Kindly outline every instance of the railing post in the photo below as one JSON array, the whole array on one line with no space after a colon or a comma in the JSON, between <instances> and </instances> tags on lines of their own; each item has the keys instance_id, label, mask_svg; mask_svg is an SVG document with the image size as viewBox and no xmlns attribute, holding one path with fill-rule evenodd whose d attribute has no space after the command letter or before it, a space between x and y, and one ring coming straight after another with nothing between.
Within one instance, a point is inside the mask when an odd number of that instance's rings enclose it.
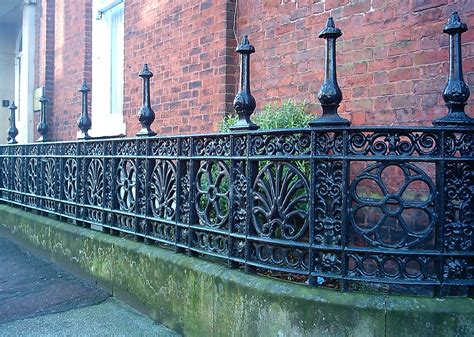
<instances>
[{"instance_id":1,"label":"railing post","mask_svg":"<svg viewBox=\"0 0 474 337\"><path fill-rule=\"evenodd\" d=\"M341 29L336 28L332 17L329 17L327 21L326 26L319 34L319 38L324 38L326 41L325 74L323 85L318 93L318 98L321 103L323 112L321 116L309 122L309 125L313 127L317 126L338 125L350 125L350 122L346 119L339 116L337 110L343 97L337 82L336 67L336 39L342 35Z\"/></svg>"},{"instance_id":2,"label":"railing post","mask_svg":"<svg viewBox=\"0 0 474 337\"><path fill-rule=\"evenodd\" d=\"M8 108L10 111L10 115L9 119L10 123L8 131L8 135L7 139L9 144L15 144L17 143L16 139L15 139L18 134L18 129L16 128L15 113L17 106L16 107L13 100L12 102Z\"/></svg>"},{"instance_id":3,"label":"railing post","mask_svg":"<svg viewBox=\"0 0 474 337\"><path fill-rule=\"evenodd\" d=\"M148 69L148 64L144 64L142 69L138 75L143 79L143 105L140 109L138 113L138 118L143 128L137 133L137 136L153 136L157 133L150 129L150 127L153 122L155 118L155 114L151 106L150 101L150 78L153 77L153 73Z\"/></svg>"},{"instance_id":4,"label":"railing post","mask_svg":"<svg viewBox=\"0 0 474 337\"><path fill-rule=\"evenodd\" d=\"M37 142L42 142L46 141L46 135L49 129L49 128L46 122L46 104L49 100L45 97L43 92L41 98L40 96L39 101L41 104L40 121L37 126L37 130L40 135L41 135L37 140Z\"/></svg>"},{"instance_id":5,"label":"railing post","mask_svg":"<svg viewBox=\"0 0 474 337\"><path fill-rule=\"evenodd\" d=\"M89 116L88 111L88 93L90 92L90 88L87 85L86 81L84 80L81 87L78 91L81 92L81 115L78 120L77 124L82 133L83 134L77 138L82 139L87 139L91 138L88 132L92 125L92 122Z\"/></svg>"},{"instance_id":6,"label":"railing post","mask_svg":"<svg viewBox=\"0 0 474 337\"><path fill-rule=\"evenodd\" d=\"M240 118L234 125L229 128L232 130L254 130L259 129L259 126L253 123L250 118L256 107L256 102L251 93L250 86L250 54L255 52L254 46L249 43L248 36L244 36L240 45L236 47L236 52L240 54L240 91L235 97L233 102L234 108Z\"/></svg>"},{"instance_id":7,"label":"railing post","mask_svg":"<svg viewBox=\"0 0 474 337\"><path fill-rule=\"evenodd\" d=\"M453 12L448 22L444 28L443 32L450 35L450 64L448 81L444 90L443 97L448 108L448 115L434 121L433 125L462 125L467 126L474 125L474 119L466 115L464 108L470 95L470 91L463 78L462 63L461 38L461 34L468 30L467 25L461 21L457 12Z\"/></svg>"}]
</instances>

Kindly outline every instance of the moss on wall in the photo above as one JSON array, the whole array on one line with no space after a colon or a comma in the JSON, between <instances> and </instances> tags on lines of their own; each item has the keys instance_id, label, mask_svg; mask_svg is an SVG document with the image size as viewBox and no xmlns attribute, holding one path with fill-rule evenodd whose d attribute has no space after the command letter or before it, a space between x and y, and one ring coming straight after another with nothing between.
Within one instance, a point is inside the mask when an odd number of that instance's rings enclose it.
<instances>
[{"instance_id":1,"label":"moss on wall","mask_svg":"<svg viewBox=\"0 0 474 337\"><path fill-rule=\"evenodd\" d=\"M72 271L95 280L117 297L124 299L157 320L187 336L412 336L465 336L474 335L474 300L465 298L452 298L440 299L355 293L342 293L325 289L313 289L305 286L248 274L204 260L174 253L164 249L74 226L0 204L0 230L27 248L38 252Z\"/></svg>"}]
</instances>

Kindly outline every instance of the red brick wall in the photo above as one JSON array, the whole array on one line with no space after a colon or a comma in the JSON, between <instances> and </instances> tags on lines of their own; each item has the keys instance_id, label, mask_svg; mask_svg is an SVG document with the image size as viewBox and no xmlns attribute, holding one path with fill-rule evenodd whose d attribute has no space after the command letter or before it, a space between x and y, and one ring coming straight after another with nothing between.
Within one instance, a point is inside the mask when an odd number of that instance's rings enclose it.
<instances>
[{"instance_id":1,"label":"red brick wall","mask_svg":"<svg viewBox=\"0 0 474 337\"><path fill-rule=\"evenodd\" d=\"M53 104L52 98L54 97L54 56L55 38L54 34L55 8L55 0L41 0L37 2L36 14L37 18L36 30L37 34L36 45L36 62L35 87L44 87L45 95L51 99L49 106L50 112L52 112ZM39 120L39 113L35 111L35 132L34 139L37 139L39 136L36 131L36 126Z\"/></svg>"},{"instance_id":2,"label":"red brick wall","mask_svg":"<svg viewBox=\"0 0 474 337\"><path fill-rule=\"evenodd\" d=\"M262 108L265 103L289 99L318 103L316 96L323 79L324 55L324 40L317 38L329 14L334 17L336 26L344 32L337 44L338 80L344 97L340 110L345 117L351 119L354 124L430 124L433 119L444 115L447 111L442 96L448 72L448 36L441 32L451 12L457 10L470 29L463 37L463 48L465 80L470 84L471 92L474 92L474 8L472 1L424 0L391 1L381 0L284 0L280 1L270 0L255 1L251 0L240 0L238 11L238 35L249 35L257 51L253 58L252 71L253 93L257 101L257 109ZM318 113L321 109L315 104L313 110ZM474 109L468 106L467 110L472 116Z\"/></svg>"},{"instance_id":3,"label":"red brick wall","mask_svg":"<svg viewBox=\"0 0 474 337\"><path fill-rule=\"evenodd\" d=\"M196 133L215 129L225 111L232 110L231 105L235 91L237 68L234 50L236 46L232 31L235 0L209 0L205 1L185 0L152 1L126 0L125 5L125 73L124 96L124 113L127 123L127 134L134 135L139 129L136 114L141 104L141 80L137 75L144 63L148 63L153 73L151 98L156 117L152 128L161 134Z\"/></svg>"},{"instance_id":4,"label":"red brick wall","mask_svg":"<svg viewBox=\"0 0 474 337\"><path fill-rule=\"evenodd\" d=\"M316 95L322 82L324 61L324 41L317 36L331 14L344 34L337 42L338 79L344 98L340 111L355 124L427 124L446 113L442 93L447 76L448 54L448 37L441 32L452 10L457 10L470 29L463 37L464 68L465 78L474 93L474 7L468 0L410 0L404 1L354 0L238 0L236 36L248 35L257 52L252 55L252 91L257 101L257 110L262 109L265 103L291 99L313 103L313 111L319 112ZM196 133L215 130L224 113L232 110L232 100L238 88L238 57L234 50L237 43L232 30L236 0L147 0L126 0L125 5L124 113L128 135L134 135L140 128L136 114L141 105L141 80L138 75L143 63L148 63L153 73L151 99L157 118L151 127L160 134ZM91 50L92 0L42 0L39 22L41 28L39 60L39 86L46 82L47 92L52 98L49 120L52 139L75 139L77 130L76 121L80 114L80 96L77 91L83 79L91 82ZM467 111L472 115L474 109L468 105Z\"/></svg>"},{"instance_id":5,"label":"red brick wall","mask_svg":"<svg viewBox=\"0 0 474 337\"><path fill-rule=\"evenodd\" d=\"M47 121L50 127L49 138L56 140L75 139L78 131L77 120L80 114L80 95L77 91L85 78L90 84L92 76L91 48L92 0L59 1L51 0L42 0L38 7L41 13L38 21L39 33L39 50L37 62L39 69L37 82L38 86L45 86L46 96L50 99L47 110Z\"/></svg>"}]
</instances>

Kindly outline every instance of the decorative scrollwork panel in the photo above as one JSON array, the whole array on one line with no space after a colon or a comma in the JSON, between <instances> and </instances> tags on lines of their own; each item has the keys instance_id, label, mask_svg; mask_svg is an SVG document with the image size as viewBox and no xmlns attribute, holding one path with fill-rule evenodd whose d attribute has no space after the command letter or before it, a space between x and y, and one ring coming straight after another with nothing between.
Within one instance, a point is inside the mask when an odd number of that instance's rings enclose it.
<instances>
[{"instance_id":1,"label":"decorative scrollwork panel","mask_svg":"<svg viewBox=\"0 0 474 337\"><path fill-rule=\"evenodd\" d=\"M434 156L439 154L439 135L430 132L422 133L399 131L401 132L388 131L386 132L375 132L371 133L357 132L351 133L349 139L349 153L356 155L399 155L406 156L410 155L423 156Z\"/></svg>"},{"instance_id":2,"label":"decorative scrollwork panel","mask_svg":"<svg viewBox=\"0 0 474 337\"><path fill-rule=\"evenodd\" d=\"M53 158L47 158L43 160L43 193L47 198L54 199L54 198L59 199L59 193L58 165L56 165L60 162ZM47 200L47 199L43 201L45 209L54 211L56 208L56 203L52 200ZM51 147L51 151L54 151L54 147Z\"/></svg>"},{"instance_id":3,"label":"decorative scrollwork panel","mask_svg":"<svg viewBox=\"0 0 474 337\"><path fill-rule=\"evenodd\" d=\"M177 243L182 245L186 247L189 246L188 241L189 237L188 237L190 232L189 228L183 227L178 227L177 236Z\"/></svg>"},{"instance_id":4,"label":"decorative scrollwork panel","mask_svg":"<svg viewBox=\"0 0 474 337\"><path fill-rule=\"evenodd\" d=\"M150 181L150 194L149 199L151 212L154 217L169 220L175 220L176 210L176 169L173 162L166 160L157 160L152 171Z\"/></svg>"},{"instance_id":5,"label":"decorative scrollwork panel","mask_svg":"<svg viewBox=\"0 0 474 337\"><path fill-rule=\"evenodd\" d=\"M191 142L189 138L182 138L180 142L180 155L185 156L187 156L191 155Z\"/></svg>"},{"instance_id":6,"label":"decorative scrollwork panel","mask_svg":"<svg viewBox=\"0 0 474 337\"><path fill-rule=\"evenodd\" d=\"M267 265L276 268L289 269L298 272L307 273L309 266L309 254L308 249L286 246L275 245L258 242L251 242L250 249L250 260L259 264Z\"/></svg>"},{"instance_id":7,"label":"decorative scrollwork panel","mask_svg":"<svg viewBox=\"0 0 474 337\"><path fill-rule=\"evenodd\" d=\"M135 141L127 141L129 140L125 141L116 142L116 153L117 155L128 156L135 156L138 154L137 151L137 145Z\"/></svg>"},{"instance_id":8,"label":"decorative scrollwork panel","mask_svg":"<svg viewBox=\"0 0 474 337\"><path fill-rule=\"evenodd\" d=\"M245 240L241 239L233 238L231 238L231 243L232 249L231 253L233 258L243 260L245 259L245 246L246 248Z\"/></svg>"},{"instance_id":9,"label":"decorative scrollwork panel","mask_svg":"<svg viewBox=\"0 0 474 337\"><path fill-rule=\"evenodd\" d=\"M198 138L193 141L194 147L194 151L196 155L207 156L226 156L230 155L230 147L231 149L230 140L230 136L224 136L220 137L212 137Z\"/></svg>"},{"instance_id":10,"label":"decorative scrollwork panel","mask_svg":"<svg viewBox=\"0 0 474 337\"><path fill-rule=\"evenodd\" d=\"M233 202L234 206L233 221L233 231L240 233L246 233L247 213L247 201L248 179L246 175L246 166L244 162L236 162L233 168L233 183L234 195Z\"/></svg>"},{"instance_id":11,"label":"decorative scrollwork panel","mask_svg":"<svg viewBox=\"0 0 474 337\"><path fill-rule=\"evenodd\" d=\"M70 144L65 144L64 147L63 152L65 155L72 156L76 155L78 150L78 144L76 143L68 143Z\"/></svg>"},{"instance_id":12,"label":"decorative scrollwork panel","mask_svg":"<svg viewBox=\"0 0 474 337\"><path fill-rule=\"evenodd\" d=\"M447 156L454 157L474 157L474 135L472 132L468 133L446 132L445 141L445 151Z\"/></svg>"},{"instance_id":13,"label":"decorative scrollwork panel","mask_svg":"<svg viewBox=\"0 0 474 337\"><path fill-rule=\"evenodd\" d=\"M83 218L93 223L100 224L102 224L104 220L104 212L100 210L94 209L86 208L83 214Z\"/></svg>"},{"instance_id":14,"label":"decorative scrollwork panel","mask_svg":"<svg viewBox=\"0 0 474 337\"><path fill-rule=\"evenodd\" d=\"M190 216L190 191L191 187L190 184L189 167L190 169L189 161L182 161L181 163L182 169L179 175L180 194L177 196L179 199L179 209L180 213L179 220L182 223L188 224Z\"/></svg>"},{"instance_id":15,"label":"decorative scrollwork panel","mask_svg":"<svg viewBox=\"0 0 474 337\"><path fill-rule=\"evenodd\" d=\"M25 184L26 191L29 195L24 196L23 201L25 204L36 207L39 203L39 201L36 197L39 193L39 187L38 189L39 181L38 182L39 169L38 160L35 158L30 158L26 159L27 164L26 176L26 180Z\"/></svg>"},{"instance_id":16,"label":"decorative scrollwork panel","mask_svg":"<svg viewBox=\"0 0 474 337\"><path fill-rule=\"evenodd\" d=\"M2 184L2 188L6 189L10 188L10 172L9 167L10 169L9 161L13 160L8 158L3 158L2 161L1 166L2 164L2 171L1 169L2 174L2 178L1 180Z\"/></svg>"},{"instance_id":17,"label":"decorative scrollwork panel","mask_svg":"<svg viewBox=\"0 0 474 337\"><path fill-rule=\"evenodd\" d=\"M207 232L203 231L197 231L193 230L192 233L191 246L197 249L225 256L228 254L228 237L225 235L214 233Z\"/></svg>"},{"instance_id":18,"label":"decorative scrollwork panel","mask_svg":"<svg viewBox=\"0 0 474 337\"><path fill-rule=\"evenodd\" d=\"M251 138L251 153L255 155L270 156L276 156L281 155L285 156L292 155L307 155L311 153L311 137L309 133L300 133L296 134L256 135Z\"/></svg>"},{"instance_id":19,"label":"decorative scrollwork panel","mask_svg":"<svg viewBox=\"0 0 474 337\"><path fill-rule=\"evenodd\" d=\"M113 201L114 193L112 189L113 189L113 181L115 176L112 162L114 161L111 159L104 159L103 176L104 185L103 188L103 195L104 201L103 203L106 208L111 209L113 208Z\"/></svg>"},{"instance_id":20,"label":"decorative scrollwork panel","mask_svg":"<svg viewBox=\"0 0 474 337\"><path fill-rule=\"evenodd\" d=\"M85 154L90 155L97 156L101 156L105 154L104 145L104 143L102 142L92 142L90 143L86 143L84 147Z\"/></svg>"},{"instance_id":21,"label":"decorative scrollwork panel","mask_svg":"<svg viewBox=\"0 0 474 337\"><path fill-rule=\"evenodd\" d=\"M445 171L445 193L444 234L444 248L448 251L472 251L474 247L474 190L472 186L474 185L474 164L470 163L457 163L454 162L446 164Z\"/></svg>"},{"instance_id":22,"label":"decorative scrollwork panel","mask_svg":"<svg viewBox=\"0 0 474 337\"><path fill-rule=\"evenodd\" d=\"M146 169L147 161L139 159L141 160L136 160L136 189L135 187L136 195L136 210L138 214L144 215L146 214L147 202L146 197L147 199L146 193L147 185L146 187L147 181L147 167Z\"/></svg>"},{"instance_id":23,"label":"decorative scrollwork panel","mask_svg":"<svg viewBox=\"0 0 474 337\"><path fill-rule=\"evenodd\" d=\"M314 255L315 255L314 260L314 269L316 273L321 274L326 274L341 275L343 271L341 254L339 253L321 251L317 251Z\"/></svg>"},{"instance_id":24,"label":"decorative scrollwork panel","mask_svg":"<svg viewBox=\"0 0 474 337\"><path fill-rule=\"evenodd\" d=\"M342 187L343 178L342 161L336 161L331 162L323 161L317 161L316 166L315 197L315 220L314 227L315 237L314 239L317 244L331 245L341 245L342 218L342 210L343 194Z\"/></svg>"},{"instance_id":25,"label":"decorative scrollwork panel","mask_svg":"<svg viewBox=\"0 0 474 337\"><path fill-rule=\"evenodd\" d=\"M343 148L343 137L342 133L327 132L321 133L323 132L319 132L315 134L314 149L314 153L317 155L335 155L342 154Z\"/></svg>"},{"instance_id":26,"label":"decorative scrollwork panel","mask_svg":"<svg viewBox=\"0 0 474 337\"><path fill-rule=\"evenodd\" d=\"M14 170L14 184L13 186L15 191L21 192L22 191L23 183L23 162L22 158L17 158L15 159Z\"/></svg>"},{"instance_id":27,"label":"decorative scrollwork panel","mask_svg":"<svg viewBox=\"0 0 474 337\"><path fill-rule=\"evenodd\" d=\"M113 220L113 226L123 230L132 232L136 232L137 226L137 219L133 217L129 216L127 216L116 214Z\"/></svg>"},{"instance_id":28,"label":"decorative scrollwork panel","mask_svg":"<svg viewBox=\"0 0 474 337\"><path fill-rule=\"evenodd\" d=\"M375 246L394 248L408 248L424 243L423 248L433 248L433 232L436 221L436 214L434 204L436 189L432 180L425 171L415 165L408 163L376 163L369 166L353 179L350 189L350 194L352 201L352 206L350 210L350 220L352 224L352 228L366 243ZM352 244L358 245L353 237Z\"/></svg>"},{"instance_id":29,"label":"decorative scrollwork panel","mask_svg":"<svg viewBox=\"0 0 474 337\"><path fill-rule=\"evenodd\" d=\"M349 254L348 261L348 275L352 277L358 277L366 279L374 278L391 280L424 281L437 281L435 258L427 256L413 256L374 254L366 253L368 254Z\"/></svg>"},{"instance_id":30,"label":"decorative scrollwork panel","mask_svg":"<svg viewBox=\"0 0 474 337\"><path fill-rule=\"evenodd\" d=\"M49 159L45 159L43 169L44 169L43 174L43 182L44 194L46 197L53 198L55 197L56 185L58 180L57 177L57 172L56 163L54 159L52 158L47 158Z\"/></svg>"},{"instance_id":31,"label":"decorative scrollwork panel","mask_svg":"<svg viewBox=\"0 0 474 337\"><path fill-rule=\"evenodd\" d=\"M119 206L120 210L131 212L135 211L134 210L136 197L137 193L136 188L136 179L137 181L136 172L137 172L135 164L132 160L120 160L116 170L116 196Z\"/></svg>"},{"instance_id":32,"label":"decorative scrollwork panel","mask_svg":"<svg viewBox=\"0 0 474 337\"><path fill-rule=\"evenodd\" d=\"M446 280L450 280L454 281L461 280L474 280L474 258L470 257L460 258L462 257L452 257L444 259L443 270L443 278Z\"/></svg>"},{"instance_id":33,"label":"decorative scrollwork panel","mask_svg":"<svg viewBox=\"0 0 474 337\"><path fill-rule=\"evenodd\" d=\"M89 163L87 167L87 171L85 189L85 193L88 204L98 206L102 206L103 199L104 195L104 170L102 161L99 159L92 159Z\"/></svg>"},{"instance_id":34,"label":"decorative scrollwork panel","mask_svg":"<svg viewBox=\"0 0 474 337\"><path fill-rule=\"evenodd\" d=\"M38 190L37 182L38 176L38 162L36 158L31 158L28 160L27 181L27 187L28 193L33 194L37 194Z\"/></svg>"},{"instance_id":35,"label":"decorative scrollwork panel","mask_svg":"<svg viewBox=\"0 0 474 337\"><path fill-rule=\"evenodd\" d=\"M253 203L252 214L253 226L258 236L289 240L307 240L308 232L309 190L308 182L304 174L294 164L285 162L271 162L263 167L258 174L255 180L253 188Z\"/></svg>"},{"instance_id":36,"label":"decorative scrollwork panel","mask_svg":"<svg viewBox=\"0 0 474 337\"><path fill-rule=\"evenodd\" d=\"M176 227L175 225L159 222L151 221L150 226L149 235L154 238L156 238L167 242L171 244L175 243L176 237Z\"/></svg>"},{"instance_id":37,"label":"decorative scrollwork panel","mask_svg":"<svg viewBox=\"0 0 474 337\"><path fill-rule=\"evenodd\" d=\"M228 228L228 221L230 210L230 203L229 194L230 184L229 169L227 164L221 161L202 161L196 179L196 208L199 219L202 226L207 226L217 228Z\"/></svg>"},{"instance_id":38,"label":"decorative scrollwork panel","mask_svg":"<svg viewBox=\"0 0 474 337\"><path fill-rule=\"evenodd\" d=\"M64 196L66 200L71 202L76 200L77 192L77 187L78 167L76 159L69 158L65 161L63 174L64 176L64 184L63 188Z\"/></svg>"},{"instance_id":39,"label":"decorative scrollwork panel","mask_svg":"<svg viewBox=\"0 0 474 337\"><path fill-rule=\"evenodd\" d=\"M233 155L238 156L243 156L247 155L247 150L248 152L247 145L247 137L245 136L234 136L233 139Z\"/></svg>"},{"instance_id":40,"label":"decorative scrollwork panel","mask_svg":"<svg viewBox=\"0 0 474 337\"><path fill-rule=\"evenodd\" d=\"M151 153L156 156L176 156L178 153L178 140L175 138L172 138L168 139L164 139L152 140L151 143Z\"/></svg>"}]
</instances>

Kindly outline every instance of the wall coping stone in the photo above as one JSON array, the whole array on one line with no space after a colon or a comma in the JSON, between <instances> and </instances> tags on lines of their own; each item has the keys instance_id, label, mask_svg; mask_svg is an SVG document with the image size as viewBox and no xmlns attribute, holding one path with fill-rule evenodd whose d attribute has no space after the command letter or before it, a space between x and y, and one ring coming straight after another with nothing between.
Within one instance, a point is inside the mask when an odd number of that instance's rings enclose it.
<instances>
[{"instance_id":1,"label":"wall coping stone","mask_svg":"<svg viewBox=\"0 0 474 337\"><path fill-rule=\"evenodd\" d=\"M342 293L331 289L315 288L242 272L211 261L195 258L159 247L153 246L79 227L5 205L0 205L0 232L29 249L84 277L94 280L115 296L131 304L154 319L187 336L428 336L474 336L474 300L469 298L438 298L357 293Z\"/></svg>"}]
</instances>

